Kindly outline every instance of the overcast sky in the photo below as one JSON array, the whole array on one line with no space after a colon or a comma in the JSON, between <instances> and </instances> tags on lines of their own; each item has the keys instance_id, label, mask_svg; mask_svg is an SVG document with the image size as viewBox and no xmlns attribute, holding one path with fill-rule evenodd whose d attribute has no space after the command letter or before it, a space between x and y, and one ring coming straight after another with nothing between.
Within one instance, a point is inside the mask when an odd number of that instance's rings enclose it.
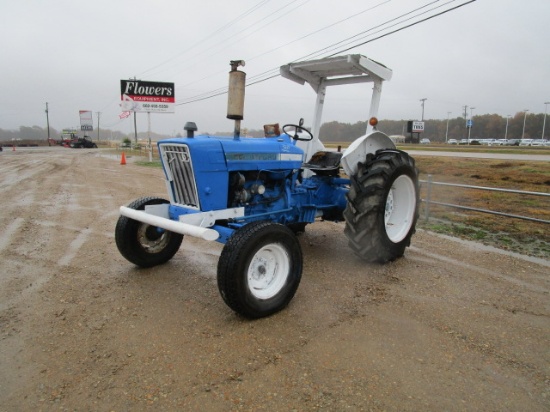
<instances>
[{"instance_id":1,"label":"overcast sky","mask_svg":"<svg viewBox=\"0 0 550 412\"><path fill-rule=\"evenodd\" d=\"M174 114L151 114L151 127L154 132L169 134L181 132L186 121L195 121L202 132L231 131L234 123L226 118L227 96L223 95L195 103L180 104L194 96L227 87L229 60L244 59L248 80L318 51L316 58L346 49L345 42L324 52L319 51L353 36L353 46L469 1L397 0L100 0L0 0L0 129L17 129L21 126L46 126L45 106L48 101L50 125L55 128L79 127L79 110L92 110L97 125L97 112L101 112L100 127L130 133L133 129L132 117L120 120L120 80L135 77L143 80L175 83L177 108ZM443 119L461 116L465 105L474 108L473 115L495 113L505 116L528 110L533 113L545 113L545 103L550 101L550 59L549 44L550 0L478 0L455 10L340 54L361 54L380 62L393 70L393 78L384 84L379 115L381 119L421 119L421 99L426 98L424 119ZM277 77L247 88L243 128L259 129L266 123L294 123L303 116L308 126L312 120L315 95L311 88ZM372 87L364 84L328 88L323 121L355 122L366 120ZM147 131L147 114L138 114L138 131Z\"/></svg>"}]
</instances>

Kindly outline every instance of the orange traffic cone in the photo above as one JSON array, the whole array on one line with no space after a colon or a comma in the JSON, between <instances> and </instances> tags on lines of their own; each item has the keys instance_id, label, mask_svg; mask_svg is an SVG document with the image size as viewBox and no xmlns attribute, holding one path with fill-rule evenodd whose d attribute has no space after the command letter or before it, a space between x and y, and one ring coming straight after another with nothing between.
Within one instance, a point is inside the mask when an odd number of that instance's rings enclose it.
<instances>
[{"instance_id":1,"label":"orange traffic cone","mask_svg":"<svg viewBox=\"0 0 550 412\"><path fill-rule=\"evenodd\" d=\"M122 165L126 165L126 160L124 151L123 153L122 151L121 160L120 164Z\"/></svg>"}]
</instances>

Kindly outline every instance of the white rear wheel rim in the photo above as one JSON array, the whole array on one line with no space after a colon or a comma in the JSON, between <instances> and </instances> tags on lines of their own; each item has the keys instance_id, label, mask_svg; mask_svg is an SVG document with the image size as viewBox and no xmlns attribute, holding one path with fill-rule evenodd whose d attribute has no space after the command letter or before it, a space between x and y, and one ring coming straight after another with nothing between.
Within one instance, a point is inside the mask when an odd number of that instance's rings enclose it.
<instances>
[{"instance_id":1,"label":"white rear wheel rim","mask_svg":"<svg viewBox=\"0 0 550 412\"><path fill-rule=\"evenodd\" d=\"M388 237L393 243L397 243L403 240L409 232L413 224L416 204L416 192L413 180L407 175L400 175L393 183L388 194L385 207L385 213L384 217L386 233Z\"/></svg>"}]
</instances>

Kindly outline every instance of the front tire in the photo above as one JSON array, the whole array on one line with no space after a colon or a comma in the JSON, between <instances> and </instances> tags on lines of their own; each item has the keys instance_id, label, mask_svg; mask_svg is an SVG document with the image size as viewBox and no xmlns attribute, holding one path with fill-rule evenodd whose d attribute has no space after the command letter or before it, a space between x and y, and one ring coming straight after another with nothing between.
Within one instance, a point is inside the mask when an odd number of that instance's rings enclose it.
<instances>
[{"instance_id":1,"label":"front tire","mask_svg":"<svg viewBox=\"0 0 550 412\"><path fill-rule=\"evenodd\" d=\"M179 249L183 239L183 235L169 231L134 220L124 216L120 216L117 223L115 231L115 238L117 247L120 252L127 260L136 265L144 268L151 267L165 263L172 258ZM127 206L136 210L145 210L145 206L169 203L167 200L155 197L144 197L136 200Z\"/></svg>"},{"instance_id":2,"label":"front tire","mask_svg":"<svg viewBox=\"0 0 550 412\"><path fill-rule=\"evenodd\" d=\"M403 151L395 150L379 150L375 155L369 154L365 163L359 163L357 173L351 177L350 190L347 195L348 202L344 214L346 225L344 232L348 239L350 248L361 258L370 262L382 262L392 261L403 256L406 247L410 245L410 240L415 231L416 222L418 218L419 195L418 172L413 158Z\"/></svg>"},{"instance_id":3,"label":"front tire","mask_svg":"<svg viewBox=\"0 0 550 412\"><path fill-rule=\"evenodd\" d=\"M281 310L286 307L293 297L300 283L302 270L302 254L300 244L290 229L283 225L264 221L250 223L235 232L224 246L218 264L217 276L218 288L223 299L230 308L241 315L248 318L259 318L268 316Z\"/></svg>"}]
</instances>

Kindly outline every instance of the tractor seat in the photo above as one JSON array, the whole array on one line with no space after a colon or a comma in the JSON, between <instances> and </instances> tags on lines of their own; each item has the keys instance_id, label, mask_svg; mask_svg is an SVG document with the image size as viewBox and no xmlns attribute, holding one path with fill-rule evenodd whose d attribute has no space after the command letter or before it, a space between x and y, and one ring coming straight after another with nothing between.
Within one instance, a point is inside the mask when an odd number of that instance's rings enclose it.
<instances>
[{"instance_id":1,"label":"tractor seat","mask_svg":"<svg viewBox=\"0 0 550 412\"><path fill-rule=\"evenodd\" d=\"M317 151L311 158L307 163L303 163L301 167L309 169L318 174L325 174L330 173L335 171L338 172L341 158L343 154L342 152Z\"/></svg>"}]
</instances>

